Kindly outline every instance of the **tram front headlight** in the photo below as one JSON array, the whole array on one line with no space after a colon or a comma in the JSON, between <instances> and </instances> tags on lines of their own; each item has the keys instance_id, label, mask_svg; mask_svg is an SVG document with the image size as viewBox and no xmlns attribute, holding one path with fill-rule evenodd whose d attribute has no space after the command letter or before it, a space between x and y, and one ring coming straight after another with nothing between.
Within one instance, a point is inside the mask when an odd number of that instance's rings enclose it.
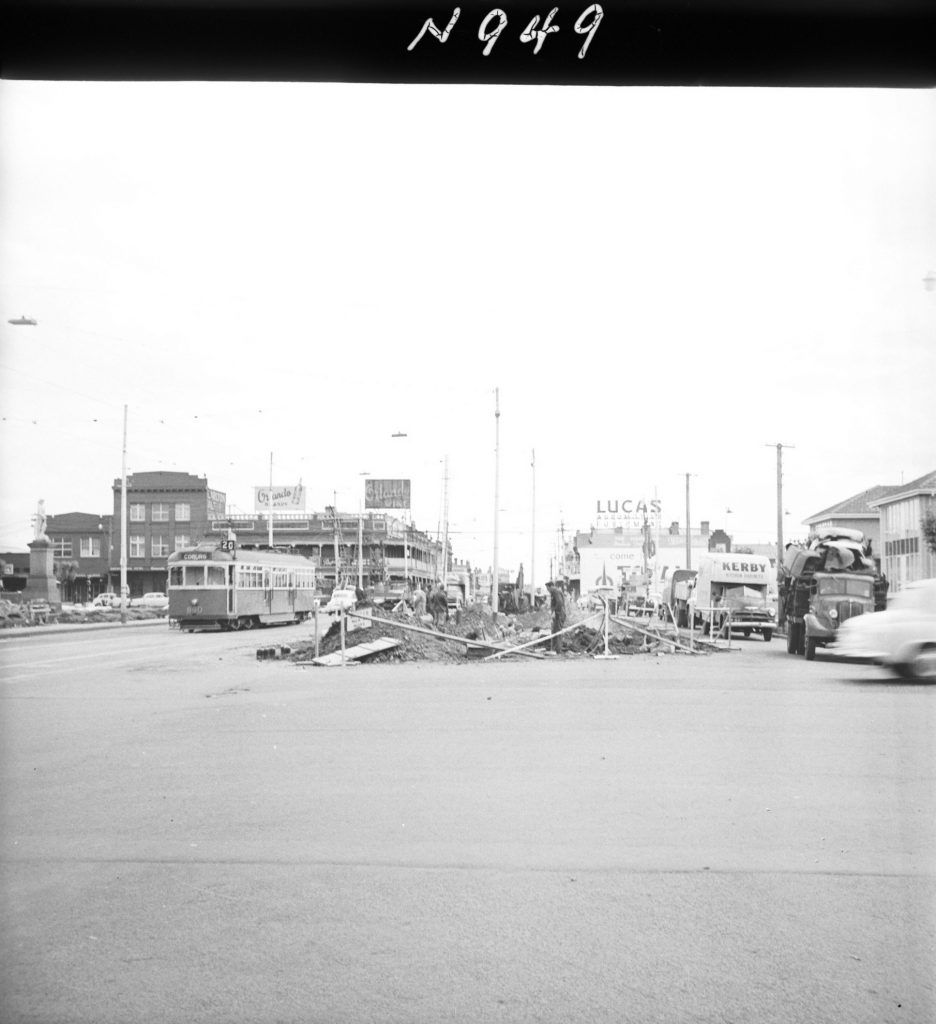
<instances>
[{"instance_id":1,"label":"tram front headlight","mask_svg":"<svg viewBox=\"0 0 936 1024\"><path fill-rule=\"evenodd\" d=\"M190 601L190 605L195 606L199 605L198 604L198 598L192 598Z\"/></svg>"}]
</instances>

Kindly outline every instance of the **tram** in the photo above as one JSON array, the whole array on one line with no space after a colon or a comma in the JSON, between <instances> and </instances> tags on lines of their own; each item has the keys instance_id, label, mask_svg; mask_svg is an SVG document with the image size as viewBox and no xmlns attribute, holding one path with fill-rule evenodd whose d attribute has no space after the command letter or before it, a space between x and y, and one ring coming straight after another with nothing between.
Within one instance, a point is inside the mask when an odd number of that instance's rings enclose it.
<instances>
[{"instance_id":1,"label":"tram","mask_svg":"<svg viewBox=\"0 0 936 1024\"><path fill-rule=\"evenodd\" d=\"M231 541L218 544L205 543L174 552L168 556L168 577L169 617L185 630L214 625L226 630L252 629L256 626L304 621L312 615L316 603L315 568L311 561L303 556L271 550L236 549Z\"/></svg>"}]
</instances>

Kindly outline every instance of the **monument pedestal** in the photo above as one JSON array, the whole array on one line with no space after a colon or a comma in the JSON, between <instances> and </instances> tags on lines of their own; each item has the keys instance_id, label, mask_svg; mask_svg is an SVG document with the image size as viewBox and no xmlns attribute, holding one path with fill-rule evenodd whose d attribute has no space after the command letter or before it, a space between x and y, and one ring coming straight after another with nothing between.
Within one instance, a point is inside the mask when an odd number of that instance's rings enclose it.
<instances>
[{"instance_id":1,"label":"monument pedestal","mask_svg":"<svg viewBox=\"0 0 936 1024\"><path fill-rule=\"evenodd\" d=\"M53 563L54 549L51 541L46 535L36 538L28 544L30 551L30 561L29 576L23 594L24 601L45 601L52 605L60 606L59 585L54 576Z\"/></svg>"}]
</instances>

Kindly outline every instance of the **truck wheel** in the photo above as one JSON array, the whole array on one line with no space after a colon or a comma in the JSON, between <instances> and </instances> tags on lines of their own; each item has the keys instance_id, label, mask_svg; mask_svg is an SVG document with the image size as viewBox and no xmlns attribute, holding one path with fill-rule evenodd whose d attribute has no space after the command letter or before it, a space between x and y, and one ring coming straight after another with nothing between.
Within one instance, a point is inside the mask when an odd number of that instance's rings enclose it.
<instances>
[{"instance_id":1,"label":"truck wheel","mask_svg":"<svg viewBox=\"0 0 936 1024\"><path fill-rule=\"evenodd\" d=\"M766 629L762 634L766 642L770 642L772 638L772 630Z\"/></svg>"},{"instance_id":2,"label":"truck wheel","mask_svg":"<svg viewBox=\"0 0 936 1024\"><path fill-rule=\"evenodd\" d=\"M748 639L751 635L751 629L747 628L743 630L743 636Z\"/></svg>"},{"instance_id":3,"label":"truck wheel","mask_svg":"<svg viewBox=\"0 0 936 1024\"><path fill-rule=\"evenodd\" d=\"M807 637L805 641L805 654L806 660L811 661L815 660L817 644L816 640L813 638Z\"/></svg>"}]
</instances>

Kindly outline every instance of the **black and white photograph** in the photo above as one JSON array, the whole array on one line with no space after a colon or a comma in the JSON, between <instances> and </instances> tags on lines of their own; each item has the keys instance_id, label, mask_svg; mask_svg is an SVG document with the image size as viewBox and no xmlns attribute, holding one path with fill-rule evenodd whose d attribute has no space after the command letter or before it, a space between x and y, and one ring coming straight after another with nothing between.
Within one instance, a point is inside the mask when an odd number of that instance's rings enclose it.
<instances>
[{"instance_id":1,"label":"black and white photograph","mask_svg":"<svg viewBox=\"0 0 936 1024\"><path fill-rule=\"evenodd\" d=\"M920 52L924 4L778 5L747 21L743 3L378 4L228 1L69 4L13 5L0 74L0 1023L28 1024L929 1024L936 1012L936 66Z\"/></svg>"}]
</instances>

